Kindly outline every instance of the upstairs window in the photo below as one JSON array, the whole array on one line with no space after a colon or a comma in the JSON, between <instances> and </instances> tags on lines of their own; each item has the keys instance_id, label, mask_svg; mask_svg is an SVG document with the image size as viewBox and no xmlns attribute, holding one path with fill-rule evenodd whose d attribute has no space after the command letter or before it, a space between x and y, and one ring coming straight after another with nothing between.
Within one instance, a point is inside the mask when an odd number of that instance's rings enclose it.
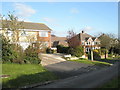
<instances>
[{"instance_id":1,"label":"upstairs window","mask_svg":"<svg viewBox=\"0 0 120 90\"><path fill-rule=\"evenodd\" d=\"M42 37L48 37L48 32L42 31L43 32L39 32L39 36Z\"/></svg>"},{"instance_id":2,"label":"upstairs window","mask_svg":"<svg viewBox=\"0 0 120 90\"><path fill-rule=\"evenodd\" d=\"M88 45L90 45L90 42L85 43Z\"/></svg>"},{"instance_id":3,"label":"upstairs window","mask_svg":"<svg viewBox=\"0 0 120 90\"><path fill-rule=\"evenodd\" d=\"M6 32L7 36L12 36L13 34L13 32L12 31L8 31Z\"/></svg>"},{"instance_id":4,"label":"upstairs window","mask_svg":"<svg viewBox=\"0 0 120 90\"><path fill-rule=\"evenodd\" d=\"M28 33L24 31L22 31L21 34L21 36L28 36Z\"/></svg>"}]
</instances>

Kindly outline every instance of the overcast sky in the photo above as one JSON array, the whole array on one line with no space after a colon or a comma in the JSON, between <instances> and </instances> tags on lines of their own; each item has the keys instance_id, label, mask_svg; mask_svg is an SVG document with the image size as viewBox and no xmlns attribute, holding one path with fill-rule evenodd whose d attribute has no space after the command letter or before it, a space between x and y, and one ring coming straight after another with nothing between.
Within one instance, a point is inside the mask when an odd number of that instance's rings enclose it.
<instances>
[{"instance_id":1,"label":"overcast sky","mask_svg":"<svg viewBox=\"0 0 120 90\"><path fill-rule=\"evenodd\" d=\"M54 34L58 36L65 36L67 35L67 31L72 29L75 31L73 32L80 33L82 29L83 30L85 30L87 34L88 33L92 35L96 35L96 34L101 32L106 33L112 33L117 35L118 33L118 3L116 2L55 2L20 2L22 3L14 2L6 2L2 3L2 14L5 15L9 12L7 11L15 11L15 13L18 17L19 15L19 20L23 20L31 22L43 23L47 25L52 29Z\"/></svg>"}]
</instances>

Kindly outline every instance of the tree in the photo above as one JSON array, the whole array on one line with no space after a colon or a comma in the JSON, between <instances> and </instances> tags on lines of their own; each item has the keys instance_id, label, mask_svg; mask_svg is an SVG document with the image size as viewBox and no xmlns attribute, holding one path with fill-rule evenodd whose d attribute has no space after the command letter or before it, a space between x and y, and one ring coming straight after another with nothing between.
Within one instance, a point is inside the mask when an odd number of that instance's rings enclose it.
<instances>
[{"instance_id":1,"label":"tree","mask_svg":"<svg viewBox=\"0 0 120 90\"><path fill-rule=\"evenodd\" d=\"M12 43L17 44L19 40L19 29L23 29L23 21L18 21L18 17L14 15L14 12L11 13L10 11L7 15L7 18L6 16L4 20L2 17L2 30L7 31L5 32L12 31ZM4 17L4 16L3 15L3 17ZM7 29L6 30L6 28L7 28Z\"/></svg>"},{"instance_id":2,"label":"tree","mask_svg":"<svg viewBox=\"0 0 120 90\"><path fill-rule=\"evenodd\" d=\"M22 63L22 57L23 51L21 47L21 46L18 45L19 35L19 29L22 29L22 22L18 22L18 17L13 14L14 13L9 12L7 16L9 17L2 16L0 17L2 24L1 22L2 26L2 32L3 30L2 37L2 60L4 61L8 61ZM10 31L12 32L12 36L10 38L5 34L9 32ZM3 19L4 18L6 19Z\"/></svg>"},{"instance_id":3,"label":"tree","mask_svg":"<svg viewBox=\"0 0 120 90\"><path fill-rule=\"evenodd\" d=\"M68 44L73 43L76 41L70 39L76 35L76 33L72 30L74 29L68 31L67 40Z\"/></svg>"},{"instance_id":4,"label":"tree","mask_svg":"<svg viewBox=\"0 0 120 90\"><path fill-rule=\"evenodd\" d=\"M115 52L113 52L115 47L117 46L116 39L117 41L119 40L115 38L115 35L110 33L106 34L102 33L98 34L101 36L97 37L100 39L101 43L101 48L104 48L105 50L104 49L105 53L105 59L106 57L107 51L109 51L109 53L113 54Z\"/></svg>"}]
</instances>

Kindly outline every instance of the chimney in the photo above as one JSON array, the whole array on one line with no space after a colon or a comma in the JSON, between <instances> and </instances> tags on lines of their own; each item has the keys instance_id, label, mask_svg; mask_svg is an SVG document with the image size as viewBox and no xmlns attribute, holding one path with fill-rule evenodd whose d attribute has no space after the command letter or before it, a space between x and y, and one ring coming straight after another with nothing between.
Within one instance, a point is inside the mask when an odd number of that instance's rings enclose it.
<instances>
[{"instance_id":1,"label":"chimney","mask_svg":"<svg viewBox=\"0 0 120 90\"><path fill-rule=\"evenodd\" d=\"M83 33L84 33L83 29L82 32Z\"/></svg>"}]
</instances>

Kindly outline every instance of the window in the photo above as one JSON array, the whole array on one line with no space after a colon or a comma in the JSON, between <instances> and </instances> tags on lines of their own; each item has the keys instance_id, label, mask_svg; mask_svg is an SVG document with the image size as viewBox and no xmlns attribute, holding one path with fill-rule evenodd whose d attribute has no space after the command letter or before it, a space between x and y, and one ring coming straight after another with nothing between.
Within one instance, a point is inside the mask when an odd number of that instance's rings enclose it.
<instances>
[{"instance_id":1,"label":"window","mask_svg":"<svg viewBox=\"0 0 120 90\"><path fill-rule=\"evenodd\" d=\"M13 34L13 32L12 31L8 31L5 33L9 36L12 36Z\"/></svg>"},{"instance_id":2,"label":"window","mask_svg":"<svg viewBox=\"0 0 120 90\"><path fill-rule=\"evenodd\" d=\"M21 34L21 36L28 36L28 33L24 31L22 31Z\"/></svg>"},{"instance_id":3,"label":"window","mask_svg":"<svg viewBox=\"0 0 120 90\"><path fill-rule=\"evenodd\" d=\"M48 37L48 32L42 31L43 32L39 32L39 36L42 37Z\"/></svg>"},{"instance_id":4,"label":"window","mask_svg":"<svg viewBox=\"0 0 120 90\"><path fill-rule=\"evenodd\" d=\"M84 42L82 42L82 45L84 45Z\"/></svg>"},{"instance_id":5,"label":"window","mask_svg":"<svg viewBox=\"0 0 120 90\"><path fill-rule=\"evenodd\" d=\"M87 46L89 44L87 41Z\"/></svg>"},{"instance_id":6,"label":"window","mask_svg":"<svg viewBox=\"0 0 120 90\"><path fill-rule=\"evenodd\" d=\"M86 48L86 52L89 52L89 48Z\"/></svg>"},{"instance_id":7,"label":"window","mask_svg":"<svg viewBox=\"0 0 120 90\"><path fill-rule=\"evenodd\" d=\"M87 42L87 45L90 45L90 42Z\"/></svg>"},{"instance_id":8,"label":"window","mask_svg":"<svg viewBox=\"0 0 120 90\"><path fill-rule=\"evenodd\" d=\"M89 44L90 46L90 41Z\"/></svg>"}]
</instances>

